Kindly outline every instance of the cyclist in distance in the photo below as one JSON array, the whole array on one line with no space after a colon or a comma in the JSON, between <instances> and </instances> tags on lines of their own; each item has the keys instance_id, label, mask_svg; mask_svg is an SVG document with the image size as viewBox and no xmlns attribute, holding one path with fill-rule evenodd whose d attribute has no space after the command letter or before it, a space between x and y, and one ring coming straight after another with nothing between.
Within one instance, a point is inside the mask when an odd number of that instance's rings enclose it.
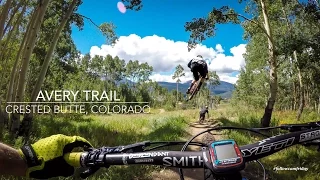
<instances>
[{"instance_id":1,"label":"cyclist in distance","mask_svg":"<svg viewBox=\"0 0 320 180\"><path fill-rule=\"evenodd\" d=\"M77 136L68 136L60 134L57 134L40 140L33 144L29 145L25 145L18 149L13 148L0 142L0 175L10 175L17 176L40 179L45 179L62 176L64 177L73 176L75 167L69 165L63 158L63 155L69 152L70 153L74 148L78 147L87 148L92 147L90 143L85 139L81 137ZM80 157L79 162L80 164Z\"/></svg>"},{"instance_id":2,"label":"cyclist in distance","mask_svg":"<svg viewBox=\"0 0 320 180\"><path fill-rule=\"evenodd\" d=\"M199 55L196 57L189 61L188 66L191 70L192 73L193 71L193 75L194 79L191 83L189 88L188 89L186 93L189 94L190 92L190 90L194 83L198 81L200 78L198 74L198 73L204 78L207 80L209 79L208 72L208 67L206 62L201 55Z\"/></svg>"},{"instance_id":3,"label":"cyclist in distance","mask_svg":"<svg viewBox=\"0 0 320 180\"><path fill-rule=\"evenodd\" d=\"M199 122L203 122L205 119L206 112L208 115L208 119L209 117L208 106L205 106L205 108L202 108L200 111L200 113Z\"/></svg>"}]
</instances>

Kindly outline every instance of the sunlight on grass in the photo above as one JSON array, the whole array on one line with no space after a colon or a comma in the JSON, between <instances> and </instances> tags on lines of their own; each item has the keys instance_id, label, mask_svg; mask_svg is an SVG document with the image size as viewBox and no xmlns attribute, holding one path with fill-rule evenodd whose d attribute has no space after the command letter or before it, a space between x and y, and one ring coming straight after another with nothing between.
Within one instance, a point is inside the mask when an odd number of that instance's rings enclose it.
<instances>
[{"instance_id":1,"label":"sunlight on grass","mask_svg":"<svg viewBox=\"0 0 320 180\"><path fill-rule=\"evenodd\" d=\"M92 115L84 116L73 114L67 114L53 117L51 116L37 116L34 123L34 128L31 138L32 142L51 135L59 133L69 135L79 135L89 140L95 147L125 145L147 140L154 141L158 141L181 140L191 136L187 129L188 123L197 121L199 117L199 109L185 110L165 111L153 108L150 114L134 114ZM261 161L265 166L271 179L280 179L317 180L320 175L320 157L315 147L294 146L288 149L284 150L262 159ZM210 118L219 121L223 126L250 127L260 127L260 119L264 110L251 110L247 108L235 108L228 105L224 104L216 109L209 109ZM106 179L110 180L127 179L153 179L150 175L153 171L162 169L158 166L140 166L115 166L111 167L107 170L102 168L94 175L87 179ZM262 139L262 137L246 131L224 130L224 138L231 138L236 140L240 146L242 145L256 142ZM271 126L274 126L285 123L298 123L295 119L296 112L286 112L274 111ZM308 122L318 120L319 114L305 111L300 122ZM306 167L309 171L273 171L273 167ZM250 163L247 169L252 172L262 173L261 167L256 163ZM22 142L20 138L12 144L16 147L20 147ZM69 179L78 179L79 173L75 173L75 177L66 178ZM0 179L18 179L4 176Z\"/></svg>"},{"instance_id":2,"label":"sunlight on grass","mask_svg":"<svg viewBox=\"0 0 320 180\"><path fill-rule=\"evenodd\" d=\"M34 142L40 139L54 134L77 135L84 137L92 143L94 147L125 145L148 140L153 141L175 141L180 140L187 136L190 136L186 129L188 126L188 122L193 121L197 114L194 110L180 110L160 113L160 111L152 110L159 113L141 114L131 114L95 115L82 116L77 114L66 114L53 117L49 115L46 116L42 115L35 118L31 141ZM88 179L116 179L151 179L150 174L151 172L160 168L157 166L138 166L118 166L110 167L107 171L103 168ZM20 137L13 145L16 147L20 147L22 142ZM80 174L76 172L75 177L66 178L69 179L73 179ZM3 177L1 179L8 179L11 177ZM66 179L64 178L51 178L54 179Z\"/></svg>"},{"instance_id":3,"label":"sunlight on grass","mask_svg":"<svg viewBox=\"0 0 320 180\"><path fill-rule=\"evenodd\" d=\"M265 167L268 171L271 179L285 179L314 180L319 179L320 175L320 157L316 147L306 147L298 145L299 146L294 146L269 156L261 160ZM226 109L217 119L222 122L223 126L229 126L244 127L248 128L253 127L260 127L260 120L263 114L263 110L257 110L251 111L247 109L233 109L228 107L231 113L226 113ZM275 111L271 122L271 126L274 126L287 123L289 124L309 122L314 121L318 121L320 117L318 113L305 111L300 121L298 123L296 120L296 112L290 111L283 112L279 111ZM223 132L225 132L228 138L235 139L238 143L240 145L248 144L256 142L259 140L263 139L261 136L251 133L243 131L231 131L227 130ZM303 167L308 168L308 171L273 171L273 167ZM256 163L253 163L253 165L250 164L250 171L257 172L261 172L262 170L260 166ZM227 117L231 117L237 113L237 118L231 120Z\"/></svg>"}]
</instances>

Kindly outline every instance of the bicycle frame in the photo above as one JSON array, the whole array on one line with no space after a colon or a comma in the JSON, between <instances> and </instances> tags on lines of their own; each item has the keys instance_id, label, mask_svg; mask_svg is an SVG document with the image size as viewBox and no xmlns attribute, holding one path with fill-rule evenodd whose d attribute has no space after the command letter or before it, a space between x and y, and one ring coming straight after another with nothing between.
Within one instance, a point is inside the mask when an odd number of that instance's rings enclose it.
<instances>
[{"instance_id":1,"label":"bicycle frame","mask_svg":"<svg viewBox=\"0 0 320 180\"><path fill-rule=\"evenodd\" d=\"M190 93L191 91L191 94L187 100L188 101L192 99L197 93L200 89L200 87L203 83L205 78L204 79L201 75L200 78L196 83L195 81L195 83L191 88Z\"/></svg>"},{"instance_id":2,"label":"bicycle frame","mask_svg":"<svg viewBox=\"0 0 320 180\"><path fill-rule=\"evenodd\" d=\"M296 132L292 132L287 134L279 135L264 139L256 143L243 146L240 147L241 151L242 151L243 157L245 160L247 162L259 159L268 156L277 152L281 150L285 149L294 145L306 143L313 140L320 139L320 128L313 128L315 129L310 129Z\"/></svg>"}]
</instances>

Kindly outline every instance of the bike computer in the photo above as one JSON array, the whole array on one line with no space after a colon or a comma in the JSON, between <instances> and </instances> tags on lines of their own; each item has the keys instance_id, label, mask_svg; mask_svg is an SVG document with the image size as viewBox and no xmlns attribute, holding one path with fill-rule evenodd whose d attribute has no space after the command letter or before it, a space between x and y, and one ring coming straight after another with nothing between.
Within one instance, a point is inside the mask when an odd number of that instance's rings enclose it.
<instances>
[{"instance_id":1,"label":"bike computer","mask_svg":"<svg viewBox=\"0 0 320 180\"><path fill-rule=\"evenodd\" d=\"M209 147L209 155L211 159L212 160L208 162L211 164L209 167L214 173L219 174L229 173L231 172L240 171L244 169L245 167L245 163L242 156L240 149L234 140L223 140L221 141L216 141L211 143Z\"/></svg>"}]
</instances>

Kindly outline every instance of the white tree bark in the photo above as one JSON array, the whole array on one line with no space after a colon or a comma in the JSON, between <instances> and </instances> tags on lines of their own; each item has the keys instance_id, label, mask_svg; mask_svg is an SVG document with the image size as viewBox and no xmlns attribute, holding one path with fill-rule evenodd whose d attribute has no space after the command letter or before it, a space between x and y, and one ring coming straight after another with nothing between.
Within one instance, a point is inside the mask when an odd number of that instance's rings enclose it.
<instances>
[{"instance_id":1,"label":"white tree bark","mask_svg":"<svg viewBox=\"0 0 320 180\"><path fill-rule=\"evenodd\" d=\"M18 88L16 97L16 101L21 103L24 99L24 95L27 76L27 72L29 67L29 64L33 50L35 46L38 32L39 34L41 24L42 24L45 13L49 4L50 0L45 0L47 1L39 1L43 4L39 4L35 14L36 16L34 20L36 21L32 22L31 30L27 37L27 40L22 60L22 64L19 76ZM14 114L14 118L12 120L11 132L14 132L18 130L20 122L19 118L17 114Z\"/></svg>"}]
</instances>

